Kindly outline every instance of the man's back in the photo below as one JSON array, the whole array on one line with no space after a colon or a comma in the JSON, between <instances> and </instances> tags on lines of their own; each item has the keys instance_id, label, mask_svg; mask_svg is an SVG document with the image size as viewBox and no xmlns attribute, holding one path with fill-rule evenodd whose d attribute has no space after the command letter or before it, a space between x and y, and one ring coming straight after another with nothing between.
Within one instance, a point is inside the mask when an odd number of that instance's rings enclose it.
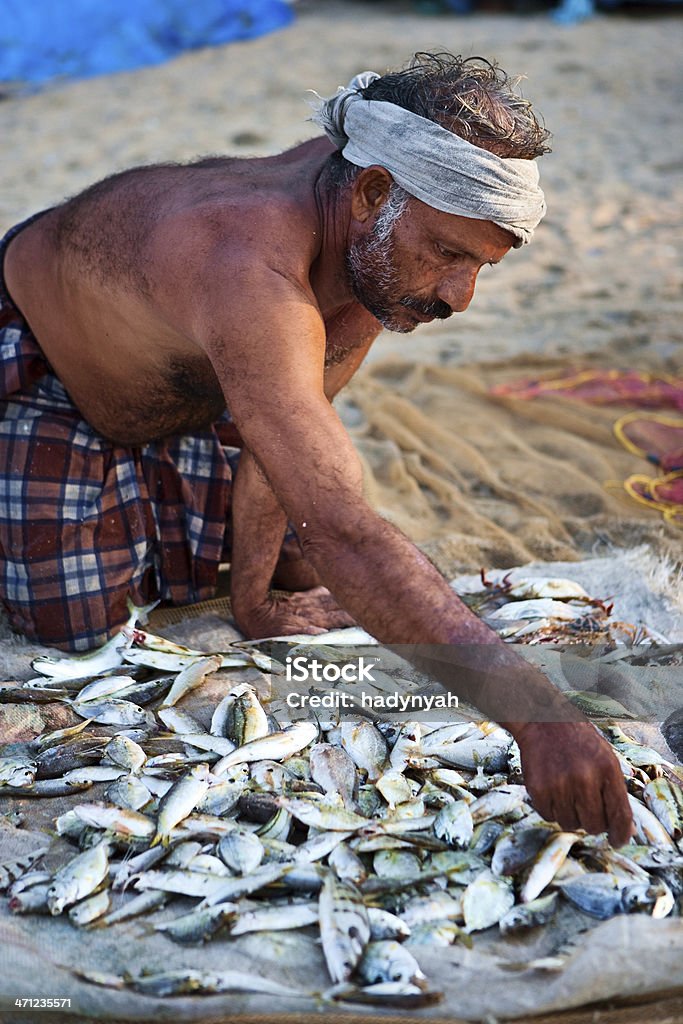
<instances>
[{"instance_id":1,"label":"man's back","mask_svg":"<svg viewBox=\"0 0 683 1024\"><path fill-rule=\"evenodd\" d=\"M99 183L37 219L11 242L4 265L8 291L29 323L45 355L83 415L100 434L123 444L140 445L157 437L194 430L213 422L225 406L224 394L204 349L197 309L210 280L212 288L220 287L220 274L234 279L262 261L308 289L308 273L315 254L315 181L329 148L327 141L315 140L279 157L253 160L211 159L187 166L157 165L127 171Z\"/></svg>"}]
</instances>

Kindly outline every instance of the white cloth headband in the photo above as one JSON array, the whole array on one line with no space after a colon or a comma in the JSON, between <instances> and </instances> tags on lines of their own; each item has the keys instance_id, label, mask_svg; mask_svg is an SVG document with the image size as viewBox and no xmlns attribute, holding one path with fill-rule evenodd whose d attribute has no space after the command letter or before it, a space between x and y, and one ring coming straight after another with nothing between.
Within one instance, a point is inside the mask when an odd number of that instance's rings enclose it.
<instances>
[{"instance_id":1,"label":"white cloth headband","mask_svg":"<svg viewBox=\"0 0 683 1024\"><path fill-rule=\"evenodd\" d=\"M359 92L380 76L373 72L364 72L354 77L347 88L340 88L335 96L322 100L316 105L313 120L320 125L349 162L363 168L376 164L389 171L397 183L413 196L440 211L493 222L514 235L516 248L530 241L534 230L546 212L545 196L539 185L539 170L534 160L502 158L473 144L431 121L390 102L363 99Z\"/></svg>"}]
</instances>

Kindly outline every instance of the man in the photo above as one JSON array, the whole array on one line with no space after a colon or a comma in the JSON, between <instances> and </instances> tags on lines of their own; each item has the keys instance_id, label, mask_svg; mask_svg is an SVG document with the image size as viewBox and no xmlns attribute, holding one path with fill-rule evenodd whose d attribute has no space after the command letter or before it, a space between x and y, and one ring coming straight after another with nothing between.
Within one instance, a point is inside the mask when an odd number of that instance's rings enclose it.
<instances>
[{"instance_id":1,"label":"man","mask_svg":"<svg viewBox=\"0 0 683 1024\"><path fill-rule=\"evenodd\" d=\"M4 244L3 435L5 466L0 524L2 598L15 626L49 644L92 648L123 623L129 593L138 603L155 596L181 603L210 597L229 528L232 608L238 625L252 637L325 629L356 621L385 644L414 645L413 658L510 729L520 746L528 789L538 810L568 828L609 829L613 841L625 842L632 826L622 776L610 747L567 701L465 608L427 559L362 499L360 461L330 402L356 370L382 326L401 332L468 307L479 271L529 240L545 209L533 157L543 152L547 134L500 70L486 62L423 53L404 72L361 76L319 107L317 118L327 134L273 158L242 160L215 158L184 166L150 166L115 175L9 233ZM269 590L275 574L295 592L275 600ZM237 458L220 441L243 447L237 473Z\"/></svg>"}]
</instances>

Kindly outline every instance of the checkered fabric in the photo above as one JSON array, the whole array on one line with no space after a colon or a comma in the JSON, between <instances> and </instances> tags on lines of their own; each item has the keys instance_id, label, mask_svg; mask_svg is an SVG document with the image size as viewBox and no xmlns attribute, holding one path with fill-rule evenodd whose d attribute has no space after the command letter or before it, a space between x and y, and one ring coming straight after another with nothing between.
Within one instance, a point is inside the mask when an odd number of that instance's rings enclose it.
<instances>
[{"instance_id":1,"label":"checkered fabric","mask_svg":"<svg viewBox=\"0 0 683 1024\"><path fill-rule=\"evenodd\" d=\"M220 427L229 427L229 418L201 433L167 438L143 447L125 448L101 438L81 416L47 362L27 324L12 304L0 275L0 500L0 597L15 628L47 645L86 651L104 642L127 619L127 596L139 605L158 598L177 604L193 603L213 597L219 564L223 557L233 475L240 450L221 446ZM0 272L5 246L27 222L12 229L0 243Z\"/></svg>"}]
</instances>

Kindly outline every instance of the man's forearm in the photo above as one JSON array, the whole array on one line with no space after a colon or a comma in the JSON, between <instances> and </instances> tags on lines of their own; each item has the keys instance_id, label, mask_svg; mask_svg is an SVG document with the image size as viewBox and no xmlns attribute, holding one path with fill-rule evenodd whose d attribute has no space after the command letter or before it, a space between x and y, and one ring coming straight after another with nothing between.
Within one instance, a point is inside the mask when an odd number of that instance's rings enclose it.
<instances>
[{"instance_id":1,"label":"man's forearm","mask_svg":"<svg viewBox=\"0 0 683 1024\"><path fill-rule=\"evenodd\" d=\"M238 622L266 600L286 529L287 517L249 451L245 449L242 454L232 493L232 519L233 537L231 561L231 601L234 615Z\"/></svg>"},{"instance_id":2,"label":"man's forearm","mask_svg":"<svg viewBox=\"0 0 683 1024\"><path fill-rule=\"evenodd\" d=\"M302 539L307 556L330 591L353 618L384 645L400 645L400 653L462 697L475 704L490 717L506 725L515 736L530 721L584 721L583 715L536 669L518 655L464 605L425 556L407 538L367 507L355 510L354 524L326 535Z\"/></svg>"}]
</instances>

